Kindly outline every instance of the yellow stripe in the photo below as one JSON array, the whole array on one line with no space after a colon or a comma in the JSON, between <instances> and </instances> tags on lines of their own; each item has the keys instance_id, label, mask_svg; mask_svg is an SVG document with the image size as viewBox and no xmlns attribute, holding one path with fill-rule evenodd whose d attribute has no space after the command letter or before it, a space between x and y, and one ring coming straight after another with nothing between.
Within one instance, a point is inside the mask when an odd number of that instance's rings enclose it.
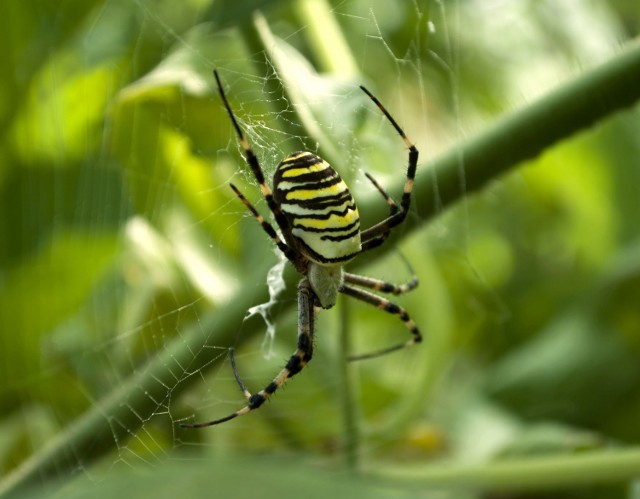
<instances>
[{"instance_id":1,"label":"yellow stripe","mask_svg":"<svg viewBox=\"0 0 640 499\"><path fill-rule=\"evenodd\" d=\"M294 162L297 160L306 156L312 155L308 152L302 152L299 154L294 156L290 155L283 159L281 163L284 164Z\"/></svg>"},{"instance_id":2,"label":"yellow stripe","mask_svg":"<svg viewBox=\"0 0 640 499\"><path fill-rule=\"evenodd\" d=\"M299 190L295 190L287 193L286 200L307 200L319 197L331 196L345 192L347 189L345 182L340 182L340 183L319 189Z\"/></svg>"},{"instance_id":3,"label":"yellow stripe","mask_svg":"<svg viewBox=\"0 0 640 499\"><path fill-rule=\"evenodd\" d=\"M283 172L282 177L285 178L295 177L309 173L319 172L327 169L330 166L325 162L299 168L295 168L289 169Z\"/></svg>"},{"instance_id":4,"label":"yellow stripe","mask_svg":"<svg viewBox=\"0 0 640 499\"><path fill-rule=\"evenodd\" d=\"M360 217L357 210L347 212L346 216L339 216L335 215L326 220L320 219L309 219L301 217L296 217L295 222L304 227L318 229L320 230L330 228L336 228L345 227L355 222Z\"/></svg>"}]
</instances>

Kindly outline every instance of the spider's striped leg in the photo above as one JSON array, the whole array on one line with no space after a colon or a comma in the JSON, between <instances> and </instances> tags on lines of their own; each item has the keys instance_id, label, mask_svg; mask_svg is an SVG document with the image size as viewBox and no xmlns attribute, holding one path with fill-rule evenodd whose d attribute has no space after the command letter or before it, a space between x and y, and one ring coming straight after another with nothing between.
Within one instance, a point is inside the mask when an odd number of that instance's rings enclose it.
<instances>
[{"instance_id":1,"label":"spider's striped leg","mask_svg":"<svg viewBox=\"0 0 640 499\"><path fill-rule=\"evenodd\" d=\"M402 223L408 213L411 201L411 197L417 166L419 152L415 146L408 138L402 129L376 97L368 90L363 85L360 87L377 106L394 128L403 140L409 151L407 174L400 205L400 210L388 217L384 220L366 230L361 233L361 237L363 242L363 246L367 246L368 241L377 239L382 235L387 234L394 227ZM375 243L373 247L379 245L382 241Z\"/></svg>"},{"instance_id":2,"label":"spider's striped leg","mask_svg":"<svg viewBox=\"0 0 640 499\"><path fill-rule=\"evenodd\" d=\"M403 308L382 297L370 292L349 286L345 284L341 287L340 292L352 297L370 304L388 313L398 316L409 330L412 336L409 340L383 349L363 354L349 356L349 360L360 360L374 358L398 350L409 347L422 341L422 336L418 328L414 322Z\"/></svg>"},{"instance_id":3,"label":"spider's striped leg","mask_svg":"<svg viewBox=\"0 0 640 499\"><path fill-rule=\"evenodd\" d=\"M411 291L417 287L419 283L418 278L413 269L410 263L400 251L396 250L397 254L402 260L412 277L408 282L399 285L382 280L345 272L343 275L344 282L367 288L379 292L397 295L403 294Z\"/></svg>"},{"instance_id":4,"label":"spider's striped leg","mask_svg":"<svg viewBox=\"0 0 640 499\"><path fill-rule=\"evenodd\" d=\"M230 183L230 186L236 195L250 211L255 218L261 225L263 229L277 246L290 261L295 264L296 258L294 251L280 238L269 222L264 219L264 218L239 190L234 184Z\"/></svg>"},{"instance_id":5,"label":"spider's striped leg","mask_svg":"<svg viewBox=\"0 0 640 499\"><path fill-rule=\"evenodd\" d=\"M181 424L180 426L186 428L198 428L216 425L230 420L259 408L262 404L291 378L302 370L312 358L313 350L314 322L315 316L314 295L308 280L304 278L298 286L298 305L299 309L298 328L298 347L285 366L269 385L259 392L254 394L250 393L238 374L233 356L233 350L230 351L231 364L236 380L248 402L246 406L223 418L203 423Z\"/></svg>"},{"instance_id":6,"label":"spider's striped leg","mask_svg":"<svg viewBox=\"0 0 640 499\"><path fill-rule=\"evenodd\" d=\"M213 71L217 84L220 96L229 116L245 154L245 160L250 167L259 185L259 187L266 201L269 208L272 212L278 225L287 239L291 229L287 219L280 209L279 205L275 201L271 190L266 183L262 170L259 163L238 123L236 118L229 104L218 74L217 69Z\"/></svg>"},{"instance_id":7,"label":"spider's striped leg","mask_svg":"<svg viewBox=\"0 0 640 499\"><path fill-rule=\"evenodd\" d=\"M400 209L395 201L387 193L381 186L373 176L366 172L364 172L365 175L374 186L384 198L390 210L390 217L396 214Z\"/></svg>"},{"instance_id":8,"label":"spider's striped leg","mask_svg":"<svg viewBox=\"0 0 640 499\"><path fill-rule=\"evenodd\" d=\"M345 273L343 275L344 282L368 288L379 292L397 295L403 294L411 291L417 287L419 283L418 278L414 275L409 282L400 285L381 280L355 274Z\"/></svg>"},{"instance_id":9,"label":"spider's striped leg","mask_svg":"<svg viewBox=\"0 0 640 499\"><path fill-rule=\"evenodd\" d=\"M371 181L374 186L384 198L389 208L389 217L394 216L400 209L396 202L386 192L375 179L375 178L365 171L365 176ZM381 245L386 240L390 233L390 227L386 227L388 229L378 236L368 240L363 241L361 253L372 249Z\"/></svg>"}]
</instances>

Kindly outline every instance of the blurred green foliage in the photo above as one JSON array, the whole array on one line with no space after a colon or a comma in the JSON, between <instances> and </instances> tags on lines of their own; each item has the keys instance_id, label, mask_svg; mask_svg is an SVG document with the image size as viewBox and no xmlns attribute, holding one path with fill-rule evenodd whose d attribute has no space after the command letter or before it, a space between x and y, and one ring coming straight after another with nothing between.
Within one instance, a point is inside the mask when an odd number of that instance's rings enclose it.
<instances>
[{"instance_id":1,"label":"blurred green foliage","mask_svg":"<svg viewBox=\"0 0 640 499\"><path fill-rule=\"evenodd\" d=\"M54 439L65 441L83 416L114 397L121 407L136 406L125 396L117 400L119 387L136 384L148 402L145 414L131 408L129 418L104 416L107 436L70 453L69 462L115 489L132 478L120 468L142 468L162 460L210 456L231 470L230 454L269 485L285 481L254 456L301 456L303 473L314 475L317 464L340 468L346 451L382 474L444 462L456 464L507 462L514 457L572 455L586 450L637 446L640 440L640 231L640 151L638 107L620 113L545 152L453 206L440 206L437 192L414 203L435 206L440 215L427 224L412 212L412 234L404 230L369 262L358 261L358 271L397 282L411 274L393 248L398 246L422 281L418 290L399 300L425 332L426 343L410 351L356 365L343 376L337 329L347 326L354 351L371 351L406 333L398 320L359 304L320 314L314 362L263 410L224 426L199 432L178 429L179 421L223 417L244 403L225 359L227 347L235 344L245 381L256 390L267 384L295 346L294 280L270 314L279 320L271 358L264 359L264 323L257 317L216 330L241 298L255 305L265 293L265 270L276 261L270 243L227 186L231 178L265 215L267 210L243 162L226 114L215 94L210 69L218 66L242 126L269 175L282 155L302 147L320 151L341 172L364 207L379 202L359 170L371 171L386 186L399 186L406 158L401 142L356 88L360 82L372 88L421 149L420 176L430 175L429 161L509 111L514 113L552 87L609 58L639 32L640 14L633 0L610 2L393 2L366 0L315 4L314 14L302 1L251 2L81 1L37 2L3 2L0 13L11 25L0 32L4 54L0 61L0 314L0 475L8 475ZM627 473L614 484L534 497L639 497ZM168 360L153 392L142 380L147 362L163 355ZM354 384L356 415L340 411L345 382ZM356 417L358 434L342 435L343 420ZM334 486L325 493L353 495L352 485ZM82 496L86 484L69 483L66 490ZM365 493L387 496L388 488L367 486ZM74 474L63 467L53 477L66 482ZM465 189L465 158L460 158L460 189ZM341 38L322 38L330 22ZM512 497L532 497L511 482ZM188 470L181 469L175 478L189 484ZM159 481L154 496L166 491L166 481ZM449 497L481 497L472 491ZM375 220L361 209L366 225Z\"/></svg>"}]
</instances>

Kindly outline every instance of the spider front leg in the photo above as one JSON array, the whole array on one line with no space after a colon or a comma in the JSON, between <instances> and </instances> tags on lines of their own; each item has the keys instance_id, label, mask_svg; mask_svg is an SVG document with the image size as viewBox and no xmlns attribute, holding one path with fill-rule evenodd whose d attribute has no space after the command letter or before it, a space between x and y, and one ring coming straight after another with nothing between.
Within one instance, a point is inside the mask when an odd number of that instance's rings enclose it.
<instances>
[{"instance_id":1,"label":"spider front leg","mask_svg":"<svg viewBox=\"0 0 640 499\"><path fill-rule=\"evenodd\" d=\"M230 420L259 408L262 404L291 378L302 370L312 358L313 348L315 310L314 301L315 297L308 280L305 278L300 281L298 288L298 325L298 338L297 348L285 366L269 385L257 393L251 394L243 382L237 370L232 348L229 353L234 375L239 386L248 402L246 406L223 418L203 423L181 424L182 428L201 428L216 425Z\"/></svg>"},{"instance_id":2,"label":"spider front leg","mask_svg":"<svg viewBox=\"0 0 640 499\"><path fill-rule=\"evenodd\" d=\"M218 74L217 70L214 69L213 73L217 84L219 93L225 108L231 120L242 148L245 154L245 160L251 169L269 208L272 212L278 225L285 236L289 233L291 229L287 219L280 209L279 205L275 202L272 191L266 183L265 178L256 155L252 150L234 114L228 101ZM256 211L244 200L243 201L252 211L256 216ZM232 186L235 192L243 199L243 196Z\"/></svg>"},{"instance_id":3,"label":"spider front leg","mask_svg":"<svg viewBox=\"0 0 640 499\"><path fill-rule=\"evenodd\" d=\"M295 265L297 261L296 255L278 235L272 225L264 219L264 218L257 210L238 189L234 184L230 183L229 185L236 195L243 203L251 213L271 239L287 258L290 261Z\"/></svg>"},{"instance_id":4,"label":"spider front leg","mask_svg":"<svg viewBox=\"0 0 640 499\"><path fill-rule=\"evenodd\" d=\"M403 130L397 123L377 98L367 89L363 86L359 86L376 105L403 140L409 152L406 178L400 205L400 209L395 211L391 207L391 213L387 218L362 232L361 235L363 246L363 251L379 246L387 237L391 229L402 223L406 217L410 207L411 202L411 198L417 167L419 152L415 145L411 142ZM381 191L386 198L390 199L376 184L374 180L374 185Z\"/></svg>"}]
</instances>

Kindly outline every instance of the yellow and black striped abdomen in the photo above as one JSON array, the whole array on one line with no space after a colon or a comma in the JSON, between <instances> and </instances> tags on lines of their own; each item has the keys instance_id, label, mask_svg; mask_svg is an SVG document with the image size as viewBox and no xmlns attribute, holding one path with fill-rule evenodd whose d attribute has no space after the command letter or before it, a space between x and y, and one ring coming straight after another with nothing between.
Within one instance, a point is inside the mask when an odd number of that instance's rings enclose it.
<instances>
[{"instance_id":1,"label":"yellow and black striped abdomen","mask_svg":"<svg viewBox=\"0 0 640 499\"><path fill-rule=\"evenodd\" d=\"M359 214L353 198L348 188L337 172L325 161L316 155L308 152L295 152L286 157L278 166L274 176L274 197L288 221L291 228L291 233L302 251L310 260L323 265L340 265L352 259L361 249Z\"/></svg>"}]
</instances>

